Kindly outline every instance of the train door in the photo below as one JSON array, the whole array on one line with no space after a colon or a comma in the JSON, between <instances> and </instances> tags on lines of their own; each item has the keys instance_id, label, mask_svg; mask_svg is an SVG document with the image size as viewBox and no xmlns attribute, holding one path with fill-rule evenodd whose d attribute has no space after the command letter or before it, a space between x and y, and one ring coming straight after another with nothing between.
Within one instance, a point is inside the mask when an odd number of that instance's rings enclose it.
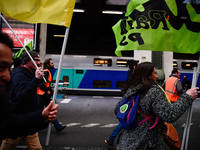
<instances>
[{"instance_id":1,"label":"train door","mask_svg":"<svg viewBox=\"0 0 200 150\"><path fill-rule=\"evenodd\" d=\"M66 67L68 68L63 68L61 69L60 78L59 84L58 88L67 89L72 89L73 87L73 67ZM53 78L54 82L56 80L57 74L58 69L57 68L53 70L52 69Z\"/></svg>"},{"instance_id":2,"label":"train door","mask_svg":"<svg viewBox=\"0 0 200 150\"><path fill-rule=\"evenodd\" d=\"M76 90L83 87L81 87L81 82L82 82L84 77L87 70L85 69L76 69L73 67L64 67L66 68L62 68L61 71L59 84L59 88L62 89ZM53 72L53 80L56 80L57 72L58 69L54 69Z\"/></svg>"}]
</instances>

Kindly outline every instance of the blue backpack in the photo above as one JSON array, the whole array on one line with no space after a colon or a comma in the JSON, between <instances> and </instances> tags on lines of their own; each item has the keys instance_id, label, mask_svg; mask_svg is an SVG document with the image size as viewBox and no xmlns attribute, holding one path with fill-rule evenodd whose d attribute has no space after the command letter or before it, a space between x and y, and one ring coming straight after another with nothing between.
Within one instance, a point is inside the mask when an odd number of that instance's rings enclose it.
<instances>
[{"instance_id":1,"label":"blue backpack","mask_svg":"<svg viewBox=\"0 0 200 150\"><path fill-rule=\"evenodd\" d=\"M120 104L120 105L117 112L117 118L124 129L128 130L136 128L138 125L139 124L135 121L135 117L136 115L138 110L138 106L140 98L140 95L138 94L136 94L131 97L124 98Z\"/></svg>"}]
</instances>

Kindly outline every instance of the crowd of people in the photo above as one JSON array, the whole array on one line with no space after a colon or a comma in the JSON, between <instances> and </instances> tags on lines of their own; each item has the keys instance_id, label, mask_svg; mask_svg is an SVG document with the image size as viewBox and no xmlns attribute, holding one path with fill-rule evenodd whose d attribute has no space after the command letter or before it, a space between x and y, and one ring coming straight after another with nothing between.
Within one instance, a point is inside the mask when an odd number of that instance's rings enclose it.
<instances>
[{"instance_id":1,"label":"crowd of people","mask_svg":"<svg viewBox=\"0 0 200 150\"><path fill-rule=\"evenodd\" d=\"M50 121L53 123L57 132L61 131L66 127L58 123L57 116L57 104L53 105L51 98L53 91L51 87L52 77L51 71L54 67L53 60L50 58L45 60L44 64L41 64L39 56L35 51L28 51L29 55L25 51L22 55L19 62L18 58L15 63L15 68L13 72L10 72L10 68L13 63L13 53L12 55L13 42L7 34L0 32L0 112L0 140L2 140L1 149L4 150L10 150L15 149L20 140L24 140L28 148L42 150L38 135L38 131L45 129ZM197 97L197 93L198 87L190 89L191 85L186 76L183 83L181 83L179 69L173 69L170 77L166 79L162 86L158 86L157 82L158 74L152 62L144 62L139 64L137 63L130 65L130 71L128 71L126 86L124 86L122 90L124 94L122 99L115 105L115 115L122 100L135 94L140 94L139 108L148 116L154 114L151 119L154 121L159 118L156 125L163 131L164 122L172 123L179 119ZM149 129L152 125L148 120L134 129L128 130L123 129L120 123L113 132L108 139L104 140L110 149L127 150L140 150L157 149L162 150L164 141L157 128L153 128ZM138 113L135 118L138 123L146 118L142 113ZM116 147L113 145L114 141L118 135L118 141ZM30 56L34 59L31 60ZM41 65L45 68L42 69Z\"/></svg>"},{"instance_id":2,"label":"crowd of people","mask_svg":"<svg viewBox=\"0 0 200 150\"><path fill-rule=\"evenodd\" d=\"M42 150L38 135L38 131L42 130L48 127L48 122L57 122L57 112L58 104L53 105L50 97L46 97L43 99L45 102L42 108L40 104L41 100L38 93L38 88L41 87L41 92L48 93L48 90L42 88L42 85L46 83L44 83L45 71L41 68L41 64L39 56L35 51L27 51L33 59L35 63L35 65L28 55L26 51L18 58L13 61L13 55L12 51L13 47L13 41L7 34L0 32L0 108L0 117L1 115L0 124L0 139L1 145L0 149L5 150L14 150L20 140L24 140L29 150L30 149L35 149ZM57 132L61 131L67 126L63 126L58 123ZM14 63L14 71L11 72L11 67ZM48 81L50 88L51 81Z\"/></svg>"}]
</instances>

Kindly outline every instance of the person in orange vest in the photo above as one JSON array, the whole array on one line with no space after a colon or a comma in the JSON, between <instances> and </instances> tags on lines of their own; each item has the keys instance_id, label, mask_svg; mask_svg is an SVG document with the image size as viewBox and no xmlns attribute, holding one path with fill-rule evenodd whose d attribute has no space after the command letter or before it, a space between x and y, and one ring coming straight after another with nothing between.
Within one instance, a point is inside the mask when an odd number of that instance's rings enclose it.
<instances>
[{"instance_id":1,"label":"person in orange vest","mask_svg":"<svg viewBox=\"0 0 200 150\"><path fill-rule=\"evenodd\" d=\"M44 63L43 69L44 73L44 76L47 82L46 82L43 80L41 84L37 87L38 101L38 108L41 109L45 107L50 103L52 95L53 95L53 91L51 87L52 77L52 75L51 70L54 69L54 64L51 58L47 59L46 59ZM61 131L66 128L66 125L62 125L58 122L57 118L53 123L57 133Z\"/></svg>"},{"instance_id":2,"label":"person in orange vest","mask_svg":"<svg viewBox=\"0 0 200 150\"><path fill-rule=\"evenodd\" d=\"M178 68L174 68L171 73L171 74L168 79L167 78L165 82L162 86L166 93L168 97L171 102L176 102L179 98L181 94L185 92L182 86L181 79L180 81L180 76L181 74L179 69Z\"/></svg>"}]
</instances>

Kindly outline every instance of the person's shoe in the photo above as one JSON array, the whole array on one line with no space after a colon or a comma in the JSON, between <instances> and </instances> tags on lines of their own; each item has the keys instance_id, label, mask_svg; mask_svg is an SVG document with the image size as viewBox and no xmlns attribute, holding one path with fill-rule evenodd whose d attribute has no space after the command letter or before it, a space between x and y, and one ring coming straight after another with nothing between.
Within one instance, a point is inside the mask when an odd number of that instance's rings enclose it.
<instances>
[{"instance_id":1,"label":"person's shoe","mask_svg":"<svg viewBox=\"0 0 200 150\"><path fill-rule=\"evenodd\" d=\"M108 139L106 139L105 142L109 148L110 149L114 149L113 144L113 142Z\"/></svg>"},{"instance_id":2,"label":"person's shoe","mask_svg":"<svg viewBox=\"0 0 200 150\"><path fill-rule=\"evenodd\" d=\"M63 125L60 129L56 130L57 133L61 132L62 130L66 128L66 125Z\"/></svg>"}]
</instances>

